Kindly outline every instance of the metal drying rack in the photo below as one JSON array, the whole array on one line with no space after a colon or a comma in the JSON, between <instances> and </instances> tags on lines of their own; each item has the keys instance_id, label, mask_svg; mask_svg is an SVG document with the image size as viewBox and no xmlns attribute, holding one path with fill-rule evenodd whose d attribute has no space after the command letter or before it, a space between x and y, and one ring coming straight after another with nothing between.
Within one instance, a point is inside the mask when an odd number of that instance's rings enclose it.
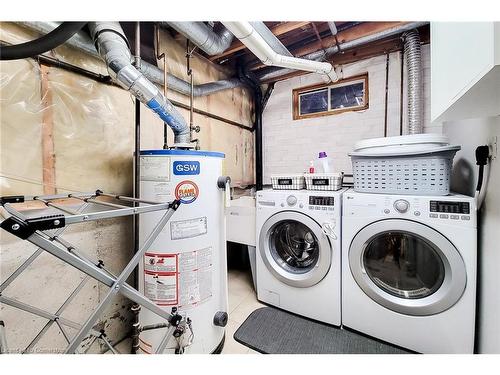
<instances>
[{"instance_id":1,"label":"metal drying rack","mask_svg":"<svg viewBox=\"0 0 500 375\"><path fill-rule=\"evenodd\" d=\"M37 250L26 260L4 281L0 285L0 302L46 319L47 323L22 352L26 353L32 351L35 345L55 322L68 344L64 353L78 353L79 346L86 337L92 337L87 349L97 340L101 340L112 353L119 353L102 330L95 329L96 322L118 293L166 320L166 322L150 326L156 328L168 328L155 353L162 353L173 336L179 344L181 337L191 323L190 319L180 315L175 308L170 313L162 309L130 285L126 281L179 206L181 201L163 202L156 202L97 191L91 193L79 194L66 194L39 196L7 196L0 198L0 204L7 213L6 219L1 222L0 227L12 234L37 246ZM147 213L156 211L165 211L142 245L118 276L106 270L102 261L94 261L88 258L72 244L60 237L69 225L92 221ZM87 274L55 313L50 312L3 295L4 291L44 250L66 263ZM111 287L83 325L60 316L64 310L78 294L90 278ZM54 209L56 213L52 215L29 217L15 208L16 203L24 203L31 201L43 202L45 208ZM0 353L8 353L4 322L0 322ZM76 210L63 202L68 199L76 199L80 205ZM106 207L103 211L85 212L90 205L97 207ZM129 206L96 199L102 197L133 205ZM67 327L79 330L72 338L68 333ZM177 352L183 352L183 348L178 348Z\"/></svg>"}]
</instances>

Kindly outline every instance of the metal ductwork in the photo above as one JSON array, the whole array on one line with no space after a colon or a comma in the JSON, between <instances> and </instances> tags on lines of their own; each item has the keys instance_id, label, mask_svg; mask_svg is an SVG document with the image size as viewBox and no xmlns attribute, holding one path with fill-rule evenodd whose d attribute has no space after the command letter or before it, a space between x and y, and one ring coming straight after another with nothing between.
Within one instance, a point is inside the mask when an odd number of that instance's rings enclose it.
<instances>
[{"instance_id":1,"label":"metal ductwork","mask_svg":"<svg viewBox=\"0 0 500 375\"><path fill-rule=\"evenodd\" d=\"M396 26L380 32L363 37L347 42L338 44L330 47L324 50L317 51L301 57L301 59L319 61L323 61L330 57L341 50L346 50L370 43L409 31L428 24L428 22L413 22L400 26ZM300 69L278 69L267 71L258 75L259 79L263 81L277 80L282 76L286 75Z\"/></svg>"},{"instance_id":2,"label":"metal ductwork","mask_svg":"<svg viewBox=\"0 0 500 375\"><path fill-rule=\"evenodd\" d=\"M406 62L407 76L407 93L408 101L407 105L408 123L408 134L420 134L423 130L423 82L421 60L421 47L419 34L417 30L412 30L403 34L402 38L404 42L404 54Z\"/></svg>"},{"instance_id":3,"label":"metal ductwork","mask_svg":"<svg viewBox=\"0 0 500 375\"><path fill-rule=\"evenodd\" d=\"M194 97L198 97L210 95L217 92L243 86L243 84L238 78L231 78L193 86ZM87 34L81 31L76 34L64 44L100 59L101 57L97 51L95 45ZM145 61L141 61L141 65L139 69L144 75L148 79L154 83L160 85L164 85L164 73L162 69ZM184 95L190 96L190 83L169 73L167 74L167 84L168 88ZM37 32L40 34L47 34L56 28L61 23L44 21L40 22L18 22L18 24L26 28Z\"/></svg>"},{"instance_id":4,"label":"metal ductwork","mask_svg":"<svg viewBox=\"0 0 500 375\"><path fill-rule=\"evenodd\" d=\"M271 65L298 70L313 72L323 75L327 81L337 81L338 78L332 65L326 62L321 62L300 58L292 57L275 52L273 49L253 27L249 22L223 22L224 26L230 31L253 53L266 65Z\"/></svg>"},{"instance_id":5,"label":"metal ductwork","mask_svg":"<svg viewBox=\"0 0 500 375\"><path fill-rule=\"evenodd\" d=\"M244 85L239 78L233 78L229 79L226 79L193 86L193 96L198 97L210 95L217 92L243 86ZM156 66L142 62L139 70L150 80L154 83L163 86L164 84L164 71ZM172 90L189 97L191 89L190 83L168 73L167 78L167 87Z\"/></svg>"},{"instance_id":6,"label":"metal ductwork","mask_svg":"<svg viewBox=\"0 0 500 375\"><path fill-rule=\"evenodd\" d=\"M131 64L132 58L126 37L119 23L117 22L89 22L88 26L93 40L100 55L107 65L110 76L121 86L128 91L154 112L166 123L171 127L174 133L174 146L179 147L188 147L190 142L190 129L183 117L165 97L156 86L152 83L138 70Z\"/></svg>"},{"instance_id":7,"label":"metal ductwork","mask_svg":"<svg viewBox=\"0 0 500 375\"><path fill-rule=\"evenodd\" d=\"M202 50L209 55L216 55L221 53L228 49L231 44L234 37L232 33L225 28L222 29L218 32L216 32L203 22L160 22L159 26L169 26L173 28L188 39Z\"/></svg>"}]
</instances>

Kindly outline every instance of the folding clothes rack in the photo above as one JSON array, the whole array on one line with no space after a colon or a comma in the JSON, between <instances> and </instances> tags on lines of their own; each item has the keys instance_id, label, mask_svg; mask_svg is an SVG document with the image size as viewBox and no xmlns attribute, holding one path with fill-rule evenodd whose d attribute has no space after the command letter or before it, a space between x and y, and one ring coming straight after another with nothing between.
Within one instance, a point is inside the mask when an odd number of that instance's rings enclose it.
<instances>
[{"instance_id":1,"label":"folding clothes rack","mask_svg":"<svg viewBox=\"0 0 500 375\"><path fill-rule=\"evenodd\" d=\"M153 302L128 284L126 280L137 266L142 258L179 206L179 200L164 203L105 193L99 190L91 193L81 194L67 194L40 196L9 196L0 198L0 203L7 215L3 212L6 219L1 223L0 227L22 239L30 242L39 248L13 272L0 286L0 302L47 319L47 323L24 350L23 353L29 352L54 323L58 326L68 344L64 353L76 353L82 341L88 336L92 337L88 350L95 340L100 340L114 353L118 353L106 336L105 332L96 329L95 324L107 307L112 303L113 297L119 293L141 306L153 312L168 322L154 325L154 328L168 328L156 352L162 353L173 336L180 345L180 339L190 325L190 319L177 313L176 308L169 313L159 307ZM102 261L92 261L73 245L60 237L69 225L85 222L141 214L155 211L165 211L140 248L117 277L106 270ZM3 292L44 250L87 275L74 290L56 312L52 313L5 296ZM62 312L79 293L87 281L92 278L110 287L108 292L85 322L81 324L62 317ZM15 204L30 201L42 202L47 208L55 209L55 214L46 216L28 217L15 208ZM0 321L0 353L8 352L4 324ZM68 199L76 199L80 206L74 209L62 203ZM69 327L79 330L71 339L65 327ZM98 199L102 197L133 205L129 206ZM105 207L104 211L87 211L86 208ZM177 352L183 352L183 348L179 346Z\"/></svg>"}]
</instances>

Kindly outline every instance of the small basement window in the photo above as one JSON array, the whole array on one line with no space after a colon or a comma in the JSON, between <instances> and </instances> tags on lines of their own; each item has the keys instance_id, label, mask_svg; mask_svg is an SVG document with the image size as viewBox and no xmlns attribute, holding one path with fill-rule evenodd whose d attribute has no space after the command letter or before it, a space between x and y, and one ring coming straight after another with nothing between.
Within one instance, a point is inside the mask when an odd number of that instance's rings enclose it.
<instances>
[{"instance_id":1,"label":"small basement window","mask_svg":"<svg viewBox=\"0 0 500 375\"><path fill-rule=\"evenodd\" d=\"M347 111L354 111L363 110L368 108L368 74L347 78L328 85L322 84L293 89L293 120L343 113Z\"/></svg>"}]
</instances>

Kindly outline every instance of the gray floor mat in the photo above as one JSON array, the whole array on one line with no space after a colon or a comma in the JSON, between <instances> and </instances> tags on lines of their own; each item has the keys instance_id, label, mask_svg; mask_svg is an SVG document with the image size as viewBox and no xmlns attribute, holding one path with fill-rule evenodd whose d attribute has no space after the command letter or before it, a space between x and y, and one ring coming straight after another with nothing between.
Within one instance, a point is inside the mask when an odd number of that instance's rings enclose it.
<instances>
[{"instance_id":1,"label":"gray floor mat","mask_svg":"<svg viewBox=\"0 0 500 375\"><path fill-rule=\"evenodd\" d=\"M273 307L263 307L252 312L242 325L238 328L234 335L234 339L240 343L262 353L273 354L405 354L412 353L402 349L373 339L349 330L341 329L304 318Z\"/></svg>"}]
</instances>

